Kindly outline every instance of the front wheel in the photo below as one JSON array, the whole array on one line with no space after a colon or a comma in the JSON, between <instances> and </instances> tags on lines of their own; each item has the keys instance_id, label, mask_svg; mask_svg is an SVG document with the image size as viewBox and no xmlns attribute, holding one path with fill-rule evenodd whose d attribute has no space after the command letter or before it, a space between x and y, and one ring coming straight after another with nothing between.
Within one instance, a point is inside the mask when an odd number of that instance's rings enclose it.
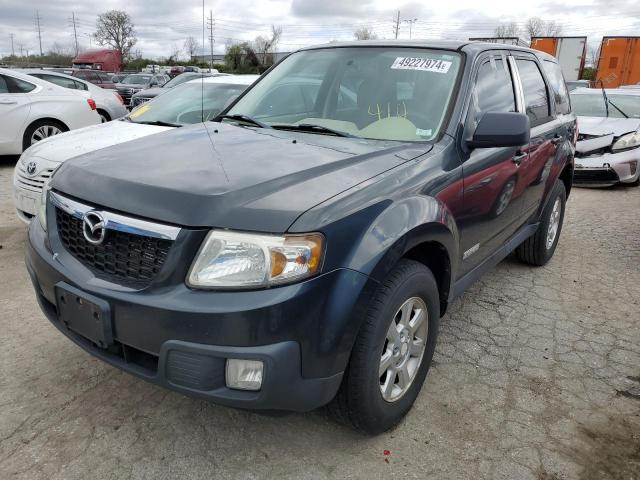
<instances>
[{"instance_id":1,"label":"front wheel","mask_svg":"<svg viewBox=\"0 0 640 480\"><path fill-rule=\"evenodd\" d=\"M523 242L515 251L517 258L521 261L528 264L538 266L543 266L552 258L558 243L563 223L566 203L566 190L562 181L557 180L552 191L547 204L542 214L540 224L536 233Z\"/></svg>"},{"instance_id":2,"label":"front wheel","mask_svg":"<svg viewBox=\"0 0 640 480\"><path fill-rule=\"evenodd\" d=\"M370 434L377 434L392 428L406 415L419 393L430 366L435 348L440 316L438 287L431 271L421 263L410 260L401 260L374 295L353 349L352 354L339 391L329 408L338 417L357 429Z\"/></svg>"},{"instance_id":3,"label":"front wheel","mask_svg":"<svg viewBox=\"0 0 640 480\"><path fill-rule=\"evenodd\" d=\"M32 123L26 130L23 137L23 151L39 141L49 137L57 135L66 131L66 128L61 124L52 120L43 120Z\"/></svg>"}]
</instances>

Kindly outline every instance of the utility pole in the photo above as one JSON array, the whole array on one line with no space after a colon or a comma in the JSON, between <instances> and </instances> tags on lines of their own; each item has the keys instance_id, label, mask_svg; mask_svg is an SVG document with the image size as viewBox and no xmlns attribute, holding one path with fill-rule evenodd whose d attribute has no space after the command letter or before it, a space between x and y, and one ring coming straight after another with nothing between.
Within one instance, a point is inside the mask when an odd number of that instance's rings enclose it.
<instances>
[{"instance_id":1,"label":"utility pole","mask_svg":"<svg viewBox=\"0 0 640 480\"><path fill-rule=\"evenodd\" d=\"M210 48L210 69L213 69L213 63L214 41L214 34L215 22L213 18L212 10L210 10L210 15L207 21L208 23L209 34Z\"/></svg>"},{"instance_id":2,"label":"utility pole","mask_svg":"<svg viewBox=\"0 0 640 480\"><path fill-rule=\"evenodd\" d=\"M407 19L403 20L404 23L408 23L410 31L409 32L410 36L409 37L411 40L412 36L412 26L416 21L417 23L417 18L413 18L415 19Z\"/></svg>"},{"instance_id":3,"label":"utility pole","mask_svg":"<svg viewBox=\"0 0 640 480\"><path fill-rule=\"evenodd\" d=\"M16 36L12 33L8 36L10 36L11 44L12 57L15 57L14 42L14 36Z\"/></svg>"},{"instance_id":4,"label":"utility pole","mask_svg":"<svg viewBox=\"0 0 640 480\"><path fill-rule=\"evenodd\" d=\"M36 11L36 24L38 33L39 41L40 56L43 56L42 45L41 33L40 20L39 13L40 12Z\"/></svg>"},{"instance_id":5,"label":"utility pole","mask_svg":"<svg viewBox=\"0 0 640 480\"><path fill-rule=\"evenodd\" d=\"M397 16L397 17L395 21L395 28L394 26L395 34L395 39L397 39L399 34L400 20L400 12L398 9Z\"/></svg>"},{"instance_id":6,"label":"utility pole","mask_svg":"<svg viewBox=\"0 0 640 480\"><path fill-rule=\"evenodd\" d=\"M76 25L77 27L77 21L75 18L75 14L76 13L72 12L72 18L69 19L73 27L75 42L75 56L77 56L79 52L78 42L77 35L77 30Z\"/></svg>"},{"instance_id":7,"label":"utility pole","mask_svg":"<svg viewBox=\"0 0 640 480\"><path fill-rule=\"evenodd\" d=\"M18 46L18 47L20 51L20 57L23 57L23 44L19 43Z\"/></svg>"}]
</instances>

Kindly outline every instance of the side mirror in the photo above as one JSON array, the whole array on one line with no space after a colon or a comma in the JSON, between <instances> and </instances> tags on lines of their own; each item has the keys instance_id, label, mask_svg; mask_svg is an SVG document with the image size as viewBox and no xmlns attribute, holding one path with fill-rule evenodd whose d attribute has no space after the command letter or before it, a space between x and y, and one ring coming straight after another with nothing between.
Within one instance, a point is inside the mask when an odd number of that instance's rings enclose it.
<instances>
[{"instance_id":1,"label":"side mirror","mask_svg":"<svg viewBox=\"0 0 640 480\"><path fill-rule=\"evenodd\" d=\"M154 87L158 86L158 81L154 80L151 80L149 84L151 86L149 87Z\"/></svg>"},{"instance_id":2,"label":"side mirror","mask_svg":"<svg viewBox=\"0 0 640 480\"><path fill-rule=\"evenodd\" d=\"M471 140L466 143L471 148L511 147L524 145L528 143L530 139L530 122L528 116L522 113L502 112L488 112L483 114L478 124Z\"/></svg>"}]
</instances>

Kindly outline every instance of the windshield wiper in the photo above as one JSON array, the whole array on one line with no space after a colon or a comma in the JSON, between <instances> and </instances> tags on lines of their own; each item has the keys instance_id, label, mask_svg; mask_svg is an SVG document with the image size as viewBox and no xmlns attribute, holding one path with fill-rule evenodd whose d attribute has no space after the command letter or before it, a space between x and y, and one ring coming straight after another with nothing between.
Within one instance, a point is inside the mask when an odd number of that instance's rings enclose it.
<instances>
[{"instance_id":1,"label":"windshield wiper","mask_svg":"<svg viewBox=\"0 0 640 480\"><path fill-rule=\"evenodd\" d=\"M272 127L264 123L254 119L252 117L242 114L224 114L226 115L221 115L217 117L213 121L218 120L227 119L236 120L251 124L258 127L263 128L272 128Z\"/></svg>"},{"instance_id":2,"label":"windshield wiper","mask_svg":"<svg viewBox=\"0 0 640 480\"><path fill-rule=\"evenodd\" d=\"M141 124L158 126L175 127L181 127L184 125L175 123L167 122L161 120L147 121L134 121L130 119L129 120L130 122L135 123Z\"/></svg>"},{"instance_id":3,"label":"windshield wiper","mask_svg":"<svg viewBox=\"0 0 640 480\"><path fill-rule=\"evenodd\" d=\"M607 97L607 102L622 114L625 118L629 118L629 116L616 105L609 99Z\"/></svg>"},{"instance_id":4,"label":"windshield wiper","mask_svg":"<svg viewBox=\"0 0 640 480\"><path fill-rule=\"evenodd\" d=\"M315 124L302 123L300 124L293 124L289 125L285 124L281 125L273 125L272 128L277 129L295 131L299 131L307 133L311 133L328 134L340 137L355 138L360 138L355 135L342 131Z\"/></svg>"}]
</instances>

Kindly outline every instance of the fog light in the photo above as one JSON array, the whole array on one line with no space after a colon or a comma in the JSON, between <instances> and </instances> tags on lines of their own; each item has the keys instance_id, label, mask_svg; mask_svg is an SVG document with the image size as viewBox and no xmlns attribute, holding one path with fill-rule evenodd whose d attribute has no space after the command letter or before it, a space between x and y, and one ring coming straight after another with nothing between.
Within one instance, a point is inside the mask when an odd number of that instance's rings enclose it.
<instances>
[{"instance_id":1,"label":"fog light","mask_svg":"<svg viewBox=\"0 0 640 480\"><path fill-rule=\"evenodd\" d=\"M256 360L234 359L227 359L226 366L226 384L228 388L243 390L260 390L263 376L263 362Z\"/></svg>"}]
</instances>

